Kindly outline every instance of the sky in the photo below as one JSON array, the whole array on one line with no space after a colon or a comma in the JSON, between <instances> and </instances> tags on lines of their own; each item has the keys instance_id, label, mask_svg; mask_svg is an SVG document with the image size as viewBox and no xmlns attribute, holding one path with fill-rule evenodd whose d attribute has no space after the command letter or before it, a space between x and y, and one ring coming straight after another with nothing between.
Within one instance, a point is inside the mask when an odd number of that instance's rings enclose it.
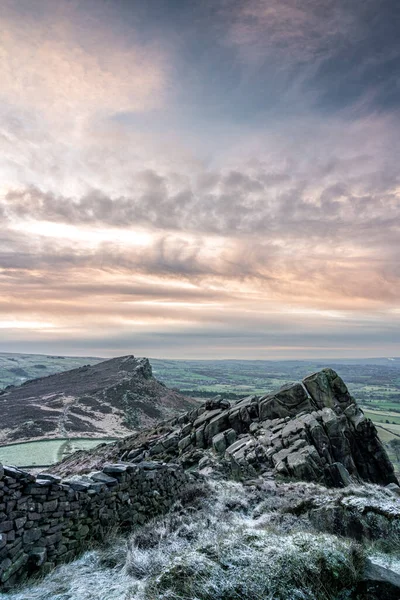
<instances>
[{"instance_id":1,"label":"sky","mask_svg":"<svg viewBox=\"0 0 400 600\"><path fill-rule=\"evenodd\" d=\"M393 0L119 0L1 0L0 13L0 351L102 356L130 354L169 358L293 359L400 356L400 34L400 3Z\"/></svg>"}]
</instances>

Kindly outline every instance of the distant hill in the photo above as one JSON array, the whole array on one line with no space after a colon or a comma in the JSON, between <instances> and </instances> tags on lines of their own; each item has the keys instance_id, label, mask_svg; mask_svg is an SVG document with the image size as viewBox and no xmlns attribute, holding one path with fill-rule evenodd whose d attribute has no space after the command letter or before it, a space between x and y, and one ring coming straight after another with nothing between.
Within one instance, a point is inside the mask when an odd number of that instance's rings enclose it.
<instances>
[{"instance_id":1,"label":"distant hill","mask_svg":"<svg viewBox=\"0 0 400 600\"><path fill-rule=\"evenodd\" d=\"M186 397L207 399L219 395L231 400L237 399L251 394L262 395L287 384L303 378L309 373L318 371L329 365L337 371L348 384L350 391L357 399L368 417L374 421L390 455L392 461L396 463L396 468L400 470L398 458L391 445L392 441L400 438L400 357L379 357L378 358L291 360L188 360L150 359L154 375L160 381L173 390L178 390ZM21 385L29 378L40 377L90 364L98 364L102 359L94 357L70 357L22 354L10 354L0 353L0 388L10 384ZM133 407L124 418L134 426L140 411ZM111 438L122 436L113 429L108 433L89 433L91 437L100 438L104 435ZM79 429L68 434L68 437L83 437ZM148 416L142 415L139 423L148 423ZM46 436L44 429L36 440ZM35 432L34 427L30 433L30 440ZM65 440L62 429L59 435ZM91 425L95 426L100 421L94 421ZM125 433L125 428L117 430Z\"/></svg>"},{"instance_id":2,"label":"distant hill","mask_svg":"<svg viewBox=\"0 0 400 600\"><path fill-rule=\"evenodd\" d=\"M272 360L193 360L150 359L153 370L157 378L164 382L167 386L184 390L208 392L212 395L218 393L234 392L241 394L263 392L290 381L294 381L312 371L316 371L329 365L340 371L350 385L362 383L374 386L381 383L400 384L400 357L379 357L377 358L344 359ZM0 353L0 389L10 385L20 385L29 380L77 368L81 366L96 364L108 359L97 357L79 357L32 354Z\"/></svg>"},{"instance_id":3,"label":"distant hill","mask_svg":"<svg viewBox=\"0 0 400 600\"><path fill-rule=\"evenodd\" d=\"M95 357L83 357L55 356L35 354L28 354L6 353L0 352L0 389L10 385L19 385L29 380L77 368L86 365L93 365L106 359Z\"/></svg>"},{"instance_id":4,"label":"distant hill","mask_svg":"<svg viewBox=\"0 0 400 600\"><path fill-rule=\"evenodd\" d=\"M167 418L198 405L196 401L168 388L153 377L149 361L145 358L136 358L132 355L104 361L92 366L81 366L75 369L29 381L19 386L6 388L0 394L0 443L4 444L34 439L76 437L121 437L161 419Z\"/></svg>"}]
</instances>

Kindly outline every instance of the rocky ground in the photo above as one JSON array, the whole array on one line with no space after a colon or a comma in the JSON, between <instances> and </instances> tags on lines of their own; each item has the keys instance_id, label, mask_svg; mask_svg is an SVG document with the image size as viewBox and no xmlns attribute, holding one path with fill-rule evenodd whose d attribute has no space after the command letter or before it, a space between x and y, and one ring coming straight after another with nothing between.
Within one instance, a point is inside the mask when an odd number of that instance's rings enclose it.
<instances>
[{"instance_id":1,"label":"rocky ground","mask_svg":"<svg viewBox=\"0 0 400 600\"><path fill-rule=\"evenodd\" d=\"M400 587L398 563L400 520L400 506L395 491L375 485L352 485L345 489L331 489L312 483L278 482L266 475L241 482L227 480L216 475L207 476L192 472L193 483L166 516L156 518L135 530L129 537L114 536L110 533L106 547L91 550L77 560L59 567L42 580L0 597L14 600L169 600L398 600ZM338 534L329 515L333 507L352 526Z\"/></svg>"},{"instance_id":2,"label":"rocky ground","mask_svg":"<svg viewBox=\"0 0 400 600\"><path fill-rule=\"evenodd\" d=\"M11 600L30 598L34 600L106 600L117 597L133 600L329 600L398 600L400 596L400 489L392 467L372 422L366 418L336 371L325 369L266 396L251 396L232 403L219 398L211 399L201 406L109 445L87 452L79 452L52 468L52 473L65 477L73 476L76 484L88 485L92 473L109 462L122 472L135 466L158 463L183 466L192 483L169 514L135 530L130 538L110 539L106 549L93 550L72 563L59 568L38 584L7 596Z\"/></svg>"},{"instance_id":3,"label":"rocky ground","mask_svg":"<svg viewBox=\"0 0 400 600\"><path fill-rule=\"evenodd\" d=\"M158 420L165 419L199 405L195 401L167 388L153 377L150 364L147 359L128 356L104 361L93 366L88 365L46 377L35 379L17 387L9 387L2 391L0 397L0 440L2 444L38 439L74 437L121 437L143 427L147 427Z\"/></svg>"},{"instance_id":4,"label":"rocky ground","mask_svg":"<svg viewBox=\"0 0 400 600\"><path fill-rule=\"evenodd\" d=\"M228 400L213 399L183 415L105 447L90 451L77 453L55 466L54 471L62 475L99 468L107 461L130 461L136 463L144 460L179 461L186 468L199 468L211 453L214 466L206 469L216 468L241 479L272 470L276 476L323 483L329 486L344 486L353 481L383 484L397 483L393 468L372 422L366 418L340 377L331 369L325 369L304 379L302 383L284 387L274 393L259 397L251 396L231 404Z\"/></svg>"}]
</instances>

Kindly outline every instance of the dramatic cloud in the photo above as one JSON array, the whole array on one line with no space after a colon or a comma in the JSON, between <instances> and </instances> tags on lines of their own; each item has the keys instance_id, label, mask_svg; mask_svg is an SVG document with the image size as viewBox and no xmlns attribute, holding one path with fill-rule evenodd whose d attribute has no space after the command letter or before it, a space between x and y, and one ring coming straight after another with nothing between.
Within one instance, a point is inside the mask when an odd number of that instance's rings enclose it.
<instances>
[{"instance_id":1,"label":"dramatic cloud","mask_svg":"<svg viewBox=\"0 0 400 600\"><path fill-rule=\"evenodd\" d=\"M138 7L137 3L94 1L5 0L1 9L0 88L0 217L0 324L3 350L63 351L106 355L127 352L156 356L289 357L398 354L400 271L397 254L400 241L399 116L396 107L399 91L394 65L400 53L390 11L398 10L391 1L362 1L227 0L199 3L151 1Z\"/></svg>"}]
</instances>

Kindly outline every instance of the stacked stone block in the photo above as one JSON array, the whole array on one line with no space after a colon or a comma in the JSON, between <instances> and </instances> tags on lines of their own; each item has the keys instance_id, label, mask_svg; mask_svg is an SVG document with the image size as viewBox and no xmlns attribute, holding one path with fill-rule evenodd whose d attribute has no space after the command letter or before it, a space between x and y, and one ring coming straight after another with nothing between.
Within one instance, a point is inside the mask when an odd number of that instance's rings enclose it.
<instances>
[{"instance_id":1,"label":"stacked stone block","mask_svg":"<svg viewBox=\"0 0 400 600\"><path fill-rule=\"evenodd\" d=\"M64 480L54 475L46 474L35 476L14 467L0 466L0 588L7 589L31 574L50 571L56 564L70 560L91 543L103 540L114 526L130 527L143 523L154 515L167 511L176 500L189 479L180 466L148 462L140 464L123 463L105 464L102 470Z\"/></svg>"}]
</instances>

